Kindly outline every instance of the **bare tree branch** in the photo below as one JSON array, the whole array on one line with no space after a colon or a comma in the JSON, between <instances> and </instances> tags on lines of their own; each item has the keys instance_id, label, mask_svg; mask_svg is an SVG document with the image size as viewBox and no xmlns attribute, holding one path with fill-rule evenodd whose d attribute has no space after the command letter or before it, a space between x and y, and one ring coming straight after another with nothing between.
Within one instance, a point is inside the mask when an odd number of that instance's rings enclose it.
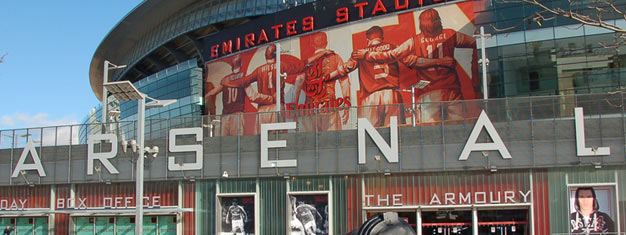
<instances>
[{"instance_id":1,"label":"bare tree branch","mask_svg":"<svg viewBox=\"0 0 626 235\"><path fill-rule=\"evenodd\" d=\"M626 20L626 12L618 7L615 3L615 0L568 0L569 6L565 9L558 7L551 7L545 4L544 0L494 0L495 2L504 4L519 3L523 3L539 7L538 11L522 20L522 22L513 26L504 28L498 28L493 25L489 25L497 32L507 31L521 26L522 23L531 21L536 23L541 27L543 21L548 21L560 17L568 18L574 20L582 25L598 27L615 33L614 39L612 43L600 42L603 47L618 49L622 46L626 45L626 29L613 24L608 23L605 19L605 15L617 15Z\"/></svg>"}]
</instances>

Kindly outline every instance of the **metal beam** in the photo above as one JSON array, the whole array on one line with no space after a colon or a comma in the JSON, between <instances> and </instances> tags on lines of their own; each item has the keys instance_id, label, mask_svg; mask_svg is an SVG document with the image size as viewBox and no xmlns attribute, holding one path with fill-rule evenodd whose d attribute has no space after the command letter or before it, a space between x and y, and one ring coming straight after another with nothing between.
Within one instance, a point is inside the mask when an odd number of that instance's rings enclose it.
<instances>
[{"instance_id":1,"label":"metal beam","mask_svg":"<svg viewBox=\"0 0 626 235\"><path fill-rule=\"evenodd\" d=\"M185 34L185 35L189 41L191 41L193 44L194 48L198 54L200 59L200 63L203 64L206 62L204 61L208 61L208 58L205 58L204 52L203 54L202 51L203 46L201 41L197 40L195 36L190 33Z\"/></svg>"},{"instance_id":2,"label":"metal beam","mask_svg":"<svg viewBox=\"0 0 626 235\"><path fill-rule=\"evenodd\" d=\"M167 44L163 46L174 58L177 63L180 63L184 61L188 60L189 57L175 48L175 47L170 44Z\"/></svg>"},{"instance_id":3,"label":"metal beam","mask_svg":"<svg viewBox=\"0 0 626 235\"><path fill-rule=\"evenodd\" d=\"M159 71L163 70L167 68L167 65L163 63L163 62L158 59L156 59L151 55L147 56L144 59L153 64L157 69L157 71Z\"/></svg>"},{"instance_id":4,"label":"metal beam","mask_svg":"<svg viewBox=\"0 0 626 235\"><path fill-rule=\"evenodd\" d=\"M133 71L141 75L141 77L146 77L150 75L151 74L149 74L143 70L137 67L138 66L133 66L135 67L132 67L132 71Z\"/></svg>"}]
</instances>

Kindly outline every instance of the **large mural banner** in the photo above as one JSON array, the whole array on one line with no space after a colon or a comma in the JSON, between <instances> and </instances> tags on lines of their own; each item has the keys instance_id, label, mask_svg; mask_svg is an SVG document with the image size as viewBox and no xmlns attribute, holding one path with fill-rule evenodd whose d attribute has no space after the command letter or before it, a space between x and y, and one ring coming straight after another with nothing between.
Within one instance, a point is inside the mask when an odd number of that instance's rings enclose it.
<instances>
[{"instance_id":1,"label":"large mural banner","mask_svg":"<svg viewBox=\"0 0 626 235\"><path fill-rule=\"evenodd\" d=\"M445 120L463 119L464 109L461 104L447 103L442 107L440 101L455 101L481 98L477 59L476 41L473 36L475 30L473 2L468 1L459 3L389 15L337 26L285 40L280 42L280 73L283 74L278 92L276 88L276 45L269 44L205 63L206 74L205 85L205 111L207 115L225 115L220 118L222 135L257 134L261 123L296 121L299 131L323 131L344 129L358 118L366 118L376 127L389 126L390 116L397 116L400 124L411 124L415 115L417 124ZM412 100L410 88L414 88L416 103L429 103L413 113L410 109ZM282 115L275 114L277 96L280 96Z\"/></svg>"}]
</instances>

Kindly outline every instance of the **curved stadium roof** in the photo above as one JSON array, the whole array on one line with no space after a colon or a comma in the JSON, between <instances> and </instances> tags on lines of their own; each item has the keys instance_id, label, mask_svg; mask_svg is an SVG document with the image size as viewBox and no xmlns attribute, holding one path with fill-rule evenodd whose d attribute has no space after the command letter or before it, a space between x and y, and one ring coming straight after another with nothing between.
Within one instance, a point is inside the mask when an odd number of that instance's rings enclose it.
<instances>
[{"instance_id":1,"label":"curved stadium roof","mask_svg":"<svg viewBox=\"0 0 626 235\"><path fill-rule=\"evenodd\" d=\"M125 64L127 68L109 71L109 81L126 80L134 82L171 66L190 59L196 58L201 65L205 60L201 54L202 46L201 39L224 29L245 23L257 16L269 14L298 5L314 1L311 0L178 0L146 0L131 11L112 29L99 45L94 54L90 65L89 74L90 83L93 91L98 99L102 100L103 66L104 59L118 65Z\"/></svg>"}]
</instances>

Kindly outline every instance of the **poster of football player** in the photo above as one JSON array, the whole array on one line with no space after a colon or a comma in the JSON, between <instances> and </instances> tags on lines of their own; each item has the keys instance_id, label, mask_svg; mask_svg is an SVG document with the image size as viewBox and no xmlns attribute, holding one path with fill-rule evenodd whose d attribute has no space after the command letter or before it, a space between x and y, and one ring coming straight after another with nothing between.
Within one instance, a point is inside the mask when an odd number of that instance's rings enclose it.
<instances>
[{"instance_id":1,"label":"poster of football player","mask_svg":"<svg viewBox=\"0 0 626 235\"><path fill-rule=\"evenodd\" d=\"M292 235L325 235L329 234L329 221L328 194L318 194L296 195L293 194L289 196L291 207L290 209L291 213L290 229Z\"/></svg>"},{"instance_id":2,"label":"poster of football player","mask_svg":"<svg viewBox=\"0 0 626 235\"><path fill-rule=\"evenodd\" d=\"M299 131L327 131L354 128L357 118L366 118L376 127L389 126L390 117L397 116L400 124L410 124L415 113L419 125L444 120L460 120L473 115L469 107L457 101L482 98L478 70L476 41L472 36L475 31L473 2L465 2L376 17L366 21L343 25L280 41L282 49L280 53L282 77L280 83L280 89L276 89L276 46L263 45L244 52L207 62L205 86L205 114L230 114L254 112L262 112L258 115L248 115L248 120L227 120L221 124L224 135L246 134L257 134L261 123L295 121ZM412 98L409 89L421 83L427 85L415 90L416 103L423 103L414 114L409 109ZM281 110L288 110L283 117L268 112L276 110L276 96L281 98ZM220 87L237 87L237 94L226 93ZM236 124L246 126L240 133L231 131ZM239 74L241 81L231 82L232 74Z\"/></svg>"},{"instance_id":3,"label":"poster of football player","mask_svg":"<svg viewBox=\"0 0 626 235\"><path fill-rule=\"evenodd\" d=\"M569 190L570 203L569 207L570 211L569 221L570 231L571 234L614 234L617 230L616 224L614 218L616 218L616 206L614 198L614 187L603 187L581 186L579 187L570 187Z\"/></svg>"},{"instance_id":4,"label":"poster of football player","mask_svg":"<svg viewBox=\"0 0 626 235\"><path fill-rule=\"evenodd\" d=\"M255 217L254 219L255 211L254 196L231 197L221 196L219 198L221 209L221 221L220 234L225 235L251 235L255 234Z\"/></svg>"}]
</instances>

